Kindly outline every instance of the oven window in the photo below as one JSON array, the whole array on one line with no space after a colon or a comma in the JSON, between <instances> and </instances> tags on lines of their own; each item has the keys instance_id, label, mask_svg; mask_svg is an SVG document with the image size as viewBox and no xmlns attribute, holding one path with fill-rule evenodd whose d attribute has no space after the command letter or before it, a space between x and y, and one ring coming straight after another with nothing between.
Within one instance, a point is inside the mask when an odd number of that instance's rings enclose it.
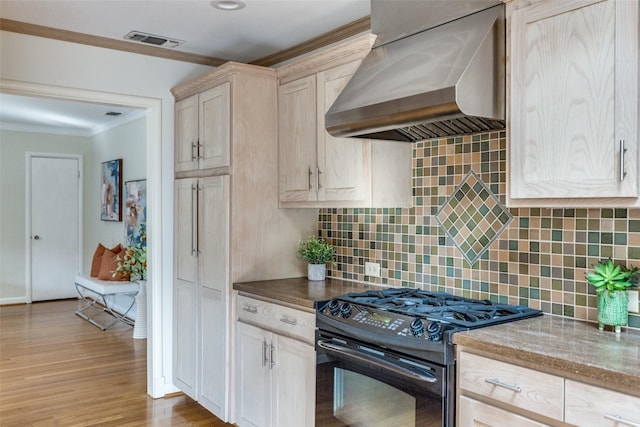
<instances>
[{"instance_id":1,"label":"oven window","mask_svg":"<svg viewBox=\"0 0 640 427\"><path fill-rule=\"evenodd\" d=\"M387 384L367 376L341 368L334 368L333 416L345 425L352 426L383 427L416 427L416 399L412 396Z\"/></svg>"}]
</instances>

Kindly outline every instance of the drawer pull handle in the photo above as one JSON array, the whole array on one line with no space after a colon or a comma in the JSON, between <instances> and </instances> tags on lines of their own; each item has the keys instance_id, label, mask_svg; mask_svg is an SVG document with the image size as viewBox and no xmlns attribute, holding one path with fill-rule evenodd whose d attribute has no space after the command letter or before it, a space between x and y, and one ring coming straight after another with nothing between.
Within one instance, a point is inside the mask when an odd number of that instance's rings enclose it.
<instances>
[{"instance_id":1,"label":"drawer pull handle","mask_svg":"<svg viewBox=\"0 0 640 427\"><path fill-rule=\"evenodd\" d=\"M258 311L256 306L252 306L247 304L243 307L243 310L249 313L256 314Z\"/></svg>"},{"instance_id":2,"label":"drawer pull handle","mask_svg":"<svg viewBox=\"0 0 640 427\"><path fill-rule=\"evenodd\" d=\"M521 392L522 390L520 386L507 384L502 382L497 379L487 378L486 377L485 382L501 387L517 392Z\"/></svg>"},{"instance_id":3,"label":"drawer pull handle","mask_svg":"<svg viewBox=\"0 0 640 427\"><path fill-rule=\"evenodd\" d=\"M625 419L618 415L612 414L606 414L603 416L607 419L612 420L618 423L633 427L640 427L640 423L633 422Z\"/></svg>"},{"instance_id":4,"label":"drawer pull handle","mask_svg":"<svg viewBox=\"0 0 640 427\"><path fill-rule=\"evenodd\" d=\"M297 320L294 318L292 319L285 316L280 319L281 322L291 325L297 325Z\"/></svg>"}]
</instances>

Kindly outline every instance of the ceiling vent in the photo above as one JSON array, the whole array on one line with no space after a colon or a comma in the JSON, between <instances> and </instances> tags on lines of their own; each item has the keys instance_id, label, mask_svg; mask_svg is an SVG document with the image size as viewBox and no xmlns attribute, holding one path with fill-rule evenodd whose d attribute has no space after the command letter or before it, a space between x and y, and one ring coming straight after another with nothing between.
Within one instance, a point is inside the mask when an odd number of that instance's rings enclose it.
<instances>
[{"instance_id":1,"label":"ceiling vent","mask_svg":"<svg viewBox=\"0 0 640 427\"><path fill-rule=\"evenodd\" d=\"M170 48L174 48L184 43L184 41L170 38L162 36L154 35L137 31L132 31L125 35L124 39L137 42Z\"/></svg>"}]
</instances>

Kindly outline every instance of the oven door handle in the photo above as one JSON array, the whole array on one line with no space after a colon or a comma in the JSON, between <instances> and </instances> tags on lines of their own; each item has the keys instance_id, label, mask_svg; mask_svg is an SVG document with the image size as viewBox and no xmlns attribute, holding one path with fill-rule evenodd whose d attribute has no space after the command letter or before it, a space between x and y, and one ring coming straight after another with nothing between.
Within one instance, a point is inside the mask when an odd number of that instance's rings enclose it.
<instances>
[{"instance_id":1,"label":"oven door handle","mask_svg":"<svg viewBox=\"0 0 640 427\"><path fill-rule=\"evenodd\" d=\"M353 349L332 343L320 339L317 343L318 347L330 353L333 353L346 358L372 364L377 367L391 371L396 374L416 380L425 382L434 383L438 381L434 375L428 372L417 372L411 369L400 366L396 364L364 353Z\"/></svg>"}]
</instances>

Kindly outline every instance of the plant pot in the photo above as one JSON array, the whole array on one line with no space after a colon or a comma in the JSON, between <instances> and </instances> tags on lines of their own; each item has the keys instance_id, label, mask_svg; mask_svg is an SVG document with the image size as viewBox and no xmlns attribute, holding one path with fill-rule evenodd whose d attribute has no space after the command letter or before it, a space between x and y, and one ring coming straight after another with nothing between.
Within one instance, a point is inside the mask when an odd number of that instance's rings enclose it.
<instances>
[{"instance_id":1,"label":"plant pot","mask_svg":"<svg viewBox=\"0 0 640 427\"><path fill-rule=\"evenodd\" d=\"M326 264L308 264L308 280L313 281L324 281L326 276Z\"/></svg>"},{"instance_id":2,"label":"plant pot","mask_svg":"<svg viewBox=\"0 0 640 427\"><path fill-rule=\"evenodd\" d=\"M621 326L626 326L628 322L628 291L624 290L625 291L615 291L611 292L607 291L601 292L597 294L597 308L599 329L603 330L605 325L612 325L615 329L615 333L620 333L621 329Z\"/></svg>"},{"instance_id":3,"label":"plant pot","mask_svg":"<svg viewBox=\"0 0 640 427\"><path fill-rule=\"evenodd\" d=\"M134 325L133 334L133 339L143 339L147 338L147 305L146 280L138 280L139 287L139 291L135 298L136 304L136 317Z\"/></svg>"}]
</instances>

